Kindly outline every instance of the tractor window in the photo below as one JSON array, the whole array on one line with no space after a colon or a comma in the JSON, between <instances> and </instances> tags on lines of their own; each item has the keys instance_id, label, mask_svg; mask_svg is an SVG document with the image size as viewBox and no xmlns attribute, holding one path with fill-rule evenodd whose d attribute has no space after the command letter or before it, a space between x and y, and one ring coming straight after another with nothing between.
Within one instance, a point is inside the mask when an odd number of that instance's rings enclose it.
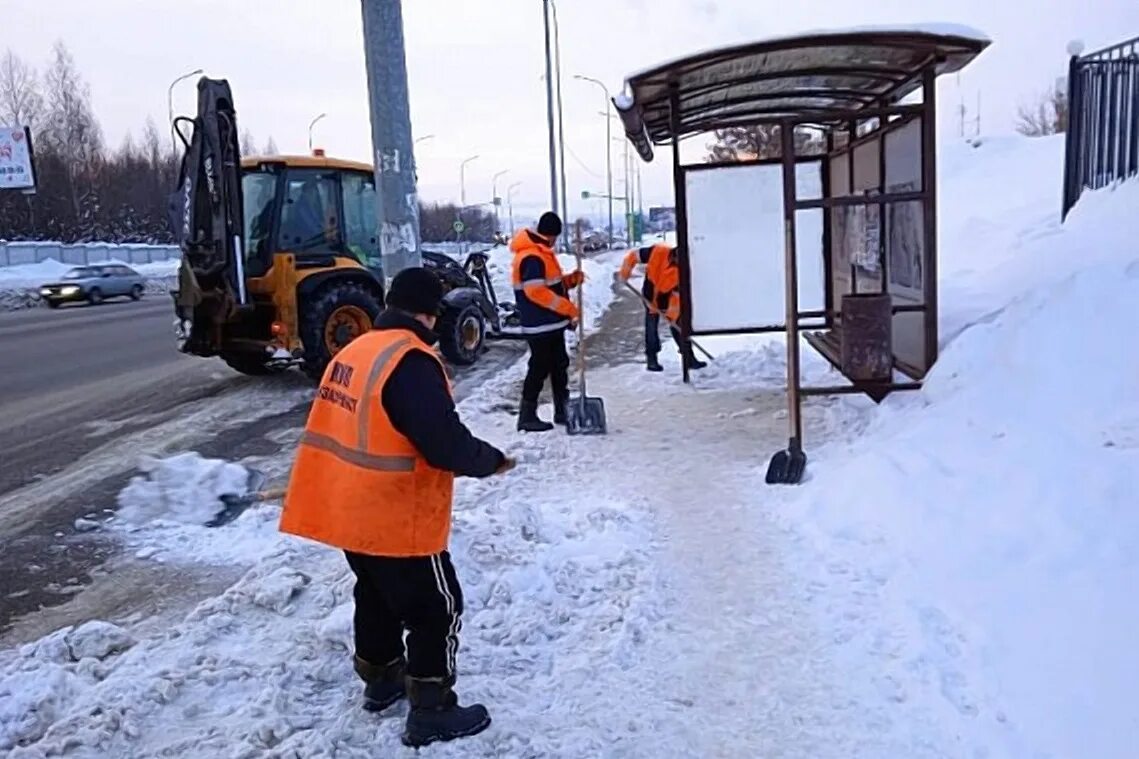
<instances>
[{"instance_id":1,"label":"tractor window","mask_svg":"<svg viewBox=\"0 0 1139 759\"><path fill-rule=\"evenodd\" d=\"M248 172L242 176L242 190L244 214L244 230L246 245L246 263L252 260L267 260L272 253L269 249L271 242L277 175L267 172Z\"/></svg>"},{"instance_id":2,"label":"tractor window","mask_svg":"<svg viewBox=\"0 0 1139 759\"><path fill-rule=\"evenodd\" d=\"M373 176L355 172L347 172L342 175L342 189L344 209L345 241L350 252L356 256L365 267L380 269L381 255L379 244L376 215L376 194Z\"/></svg>"},{"instance_id":3,"label":"tractor window","mask_svg":"<svg viewBox=\"0 0 1139 759\"><path fill-rule=\"evenodd\" d=\"M337 179L335 174L311 170L300 170L294 169L289 171L285 201L282 211L279 238L279 245L282 250L297 252L335 252L341 248L341 242L337 204Z\"/></svg>"}]
</instances>

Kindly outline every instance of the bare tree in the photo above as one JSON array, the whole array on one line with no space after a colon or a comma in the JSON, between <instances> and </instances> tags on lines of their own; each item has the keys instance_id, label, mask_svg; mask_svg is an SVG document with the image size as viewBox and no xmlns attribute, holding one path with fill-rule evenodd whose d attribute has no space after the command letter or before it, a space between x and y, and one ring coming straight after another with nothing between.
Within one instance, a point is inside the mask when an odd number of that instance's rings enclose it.
<instances>
[{"instance_id":1,"label":"bare tree","mask_svg":"<svg viewBox=\"0 0 1139 759\"><path fill-rule=\"evenodd\" d=\"M267 156L278 155L278 149L274 139L270 136L268 139L262 154Z\"/></svg>"},{"instance_id":2,"label":"bare tree","mask_svg":"<svg viewBox=\"0 0 1139 759\"><path fill-rule=\"evenodd\" d=\"M45 76L47 107L45 135L66 167L69 179L73 210L76 217L81 217L80 197L89 187L102 153L101 130L90 106L90 89L77 70L74 60L61 40L53 47L53 60Z\"/></svg>"},{"instance_id":3,"label":"bare tree","mask_svg":"<svg viewBox=\"0 0 1139 759\"><path fill-rule=\"evenodd\" d=\"M13 126L22 125L31 127L34 133L38 131L43 108L43 101L39 91L38 77L34 69L28 65L11 51L7 50L0 62L0 123Z\"/></svg>"},{"instance_id":4,"label":"bare tree","mask_svg":"<svg viewBox=\"0 0 1139 759\"><path fill-rule=\"evenodd\" d=\"M1067 94L1061 86L1040 94L1034 103L1027 105L1022 105L1018 108L1017 119L1015 126L1017 132L1026 136L1045 136L1067 132L1069 108Z\"/></svg>"},{"instance_id":5,"label":"bare tree","mask_svg":"<svg viewBox=\"0 0 1139 759\"><path fill-rule=\"evenodd\" d=\"M239 149L242 156L252 156L257 154L257 150L254 138L250 130L246 128L241 133Z\"/></svg>"},{"instance_id":6,"label":"bare tree","mask_svg":"<svg viewBox=\"0 0 1139 759\"><path fill-rule=\"evenodd\" d=\"M756 125L716 130L713 135L713 141L708 147L708 157L710 161L723 162L775 158L780 156L782 151L780 129L778 125ZM800 129L795 132L795 146L797 154L807 154L817 152L823 145L816 134Z\"/></svg>"}]
</instances>

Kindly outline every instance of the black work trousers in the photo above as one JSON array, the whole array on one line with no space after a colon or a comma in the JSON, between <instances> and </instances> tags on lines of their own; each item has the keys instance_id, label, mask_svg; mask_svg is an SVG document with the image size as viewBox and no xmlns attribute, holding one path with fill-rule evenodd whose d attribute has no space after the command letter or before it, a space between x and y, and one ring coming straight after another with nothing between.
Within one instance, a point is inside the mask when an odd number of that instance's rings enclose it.
<instances>
[{"instance_id":1,"label":"black work trousers","mask_svg":"<svg viewBox=\"0 0 1139 759\"><path fill-rule=\"evenodd\" d=\"M569 359L566 347L564 330L558 330L531 336L528 340L530 354L527 374L523 383L522 401L537 403L542 389L548 376L550 380L552 391L555 400L568 398L568 375Z\"/></svg>"},{"instance_id":2,"label":"black work trousers","mask_svg":"<svg viewBox=\"0 0 1139 759\"><path fill-rule=\"evenodd\" d=\"M655 358L660 352L662 348L659 333L660 314L649 311L646 307L645 312L645 345L646 355L650 358ZM674 340L679 348L682 356L685 352L681 334L678 329L670 324L670 331Z\"/></svg>"},{"instance_id":3,"label":"black work trousers","mask_svg":"<svg viewBox=\"0 0 1139 759\"><path fill-rule=\"evenodd\" d=\"M438 554L421 557L382 557L345 552L349 565L356 576L354 626L356 655L369 663L383 665L406 655L408 676L420 679L439 679L453 684L463 602L462 591L448 552ZM404 631L407 635L405 652Z\"/></svg>"}]
</instances>

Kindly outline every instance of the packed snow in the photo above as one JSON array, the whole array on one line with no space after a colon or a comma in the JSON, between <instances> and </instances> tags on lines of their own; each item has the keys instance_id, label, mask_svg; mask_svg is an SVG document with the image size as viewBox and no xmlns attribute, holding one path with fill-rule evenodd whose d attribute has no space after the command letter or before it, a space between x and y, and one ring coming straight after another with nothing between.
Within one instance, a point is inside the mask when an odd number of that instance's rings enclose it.
<instances>
[{"instance_id":1,"label":"packed snow","mask_svg":"<svg viewBox=\"0 0 1139 759\"><path fill-rule=\"evenodd\" d=\"M1139 482L1139 358L1121 338L1139 325L1133 306L1139 295L1139 181L1086 195L1063 226L1057 222L1061 140L1008 138L944 146L941 167L942 355L921 392L894 394L879 406L859 397L811 399L804 405L809 478L798 488L764 485L766 459L786 442L783 349L779 339L710 338L703 342L718 358L690 387L632 364L592 371L589 390L607 400L608 436L520 435L504 405L516 399L521 362L484 384L459 405L472 429L518 456L519 468L501 477L457 484L452 550L466 598L458 688L465 700L487 703L495 723L481 736L431 749L437 756L1133 757L1139 653L1130 639L1139 622L1132 590L1139 581L1139 518L1133 506ZM155 635L139 636L106 620L93 629L68 628L0 656L0 748L15 756L411 756L398 740L406 705L378 717L362 712L351 664L352 577L337 552L275 532L279 506L269 502L214 530L182 523L183 553L145 526L133 538L183 560L212 541L243 545L240 582ZM609 253L591 275L599 311L619 257ZM803 373L810 384L836 381L833 371L805 348ZM199 460L183 474L196 479L207 465ZM277 464L286 468L293 448L286 444Z\"/></svg>"}]
</instances>

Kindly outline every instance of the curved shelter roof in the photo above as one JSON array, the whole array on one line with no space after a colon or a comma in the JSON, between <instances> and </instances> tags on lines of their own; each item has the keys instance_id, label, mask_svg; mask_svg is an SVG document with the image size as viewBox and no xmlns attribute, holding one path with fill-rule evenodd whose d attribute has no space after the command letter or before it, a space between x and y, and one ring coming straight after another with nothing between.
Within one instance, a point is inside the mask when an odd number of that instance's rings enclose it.
<instances>
[{"instance_id":1,"label":"curved shelter roof","mask_svg":"<svg viewBox=\"0 0 1139 759\"><path fill-rule=\"evenodd\" d=\"M838 121L858 111L895 103L921 86L921 74L932 64L938 74L959 71L991 43L982 33L964 26L931 25L914 27L872 28L817 32L719 48L667 62L627 77L624 94L614 99L628 132L644 158L648 142L663 144L675 139L716 129L795 117L818 118L819 122ZM673 129L669 104L675 87L679 114L679 128Z\"/></svg>"}]
</instances>

